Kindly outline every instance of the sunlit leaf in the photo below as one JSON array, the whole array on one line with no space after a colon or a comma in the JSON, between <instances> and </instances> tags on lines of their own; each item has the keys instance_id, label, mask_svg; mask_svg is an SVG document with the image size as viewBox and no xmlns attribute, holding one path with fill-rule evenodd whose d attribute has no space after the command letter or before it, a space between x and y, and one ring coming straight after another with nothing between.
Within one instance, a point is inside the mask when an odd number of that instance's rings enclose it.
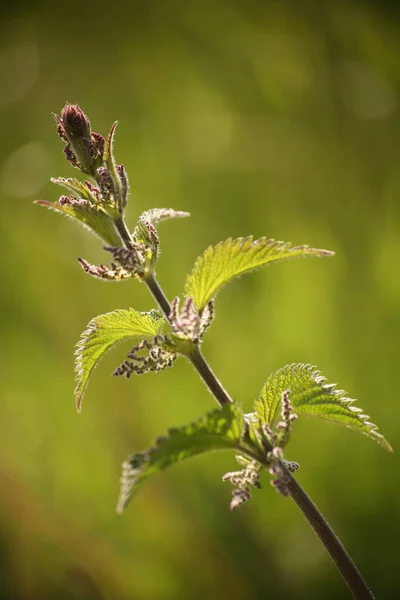
<instances>
[{"instance_id":1,"label":"sunlit leaf","mask_svg":"<svg viewBox=\"0 0 400 600\"><path fill-rule=\"evenodd\" d=\"M370 422L369 417L359 408L353 405L355 400L348 398L343 390L336 389L336 384L327 383L326 380L314 366L306 364L291 364L272 374L267 380L262 389L259 397L255 402L255 413L262 423L272 424L280 415L280 402L282 394L285 390L290 390L290 402L297 414L305 414L319 417L342 425L358 431L375 440L387 449L391 450L390 446L383 436L378 432L377 426Z\"/></svg>"},{"instance_id":2,"label":"sunlit leaf","mask_svg":"<svg viewBox=\"0 0 400 600\"><path fill-rule=\"evenodd\" d=\"M307 246L293 246L289 243L265 238L255 240L252 236L245 238L229 239L214 246L210 246L197 260L193 269L187 278L185 288L186 296L192 296L197 307L201 311L220 289L224 285L236 277L270 263L297 257L316 256L330 256L335 253L327 250L311 248Z\"/></svg>"},{"instance_id":3,"label":"sunlit leaf","mask_svg":"<svg viewBox=\"0 0 400 600\"><path fill-rule=\"evenodd\" d=\"M77 384L75 390L77 408L80 412L83 396L91 373L105 352L117 343L126 339L135 338L145 339L154 337L161 332L164 322L157 311L139 312L131 308L127 310L117 310L98 316L91 320L77 345L75 367Z\"/></svg>"},{"instance_id":4,"label":"sunlit leaf","mask_svg":"<svg viewBox=\"0 0 400 600\"><path fill-rule=\"evenodd\" d=\"M240 449L240 445L244 421L241 409L236 404L230 404L211 412L199 420L186 426L169 430L167 436L159 438L156 442L154 447L140 453L131 456L123 465L120 495L116 512L122 513L129 501L133 492L147 477L191 456L210 451L228 449Z\"/></svg>"},{"instance_id":5,"label":"sunlit leaf","mask_svg":"<svg viewBox=\"0 0 400 600\"><path fill-rule=\"evenodd\" d=\"M58 178L51 178L51 182L58 185L62 186L80 198L87 199L94 203L98 202L98 199L94 192L96 188L93 186L89 187L80 181L75 178L68 178L60 177Z\"/></svg>"},{"instance_id":6,"label":"sunlit leaf","mask_svg":"<svg viewBox=\"0 0 400 600\"><path fill-rule=\"evenodd\" d=\"M99 206L96 206L88 201L80 202L79 201L62 204L59 202L54 203L49 201L41 200L37 200L35 203L72 218L78 221L108 244L116 247L121 246L121 239L115 227L113 219Z\"/></svg>"},{"instance_id":7,"label":"sunlit leaf","mask_svg":"<svg viewBox=\"0 0 400 600\"><path fill-rule=\"evenodd\" d=\"M143 213L139 218L134 231L133 236L136 241L147 244L149 241L148 237L149 235L146 223L149 223L155 225L161 222L169 219L184 218L189 217L190 213L183 211L179 211L169 208L153 208Z\"/></svg>"}]
</instances>

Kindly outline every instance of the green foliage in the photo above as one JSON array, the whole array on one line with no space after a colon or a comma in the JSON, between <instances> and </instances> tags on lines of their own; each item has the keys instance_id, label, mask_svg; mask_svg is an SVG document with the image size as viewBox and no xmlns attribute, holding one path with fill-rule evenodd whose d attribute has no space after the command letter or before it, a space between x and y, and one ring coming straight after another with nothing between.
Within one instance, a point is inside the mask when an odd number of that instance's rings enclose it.
<instances>
[{"instance_id":1,"label":"green foliage","mask_svg":"<svg viewBox=\"0 0 400 600\"><path fill-rule=\"evenodd\" d=\"M77 220L88 229L94 233L110 246L121 246L121 240L114 224L114 220L109 216L101 206L93 204L87 200L85 201L72 201L64 203L39 200L35 203Z\"/></svg>"},{"instance_id":2,"label":"green foliage","mask_svg":"<svg viewBox=\"0 0 400 600\"><path fill-rule=\"evenodd\" d=\"M165 469L170 466L189 457L202 453L215 450L234 449L241 449L241 443L244 421L243 413L236 404L230 404L209 413L204 417L193 423L179 428L169 429L168 435L157 439L154 447L140 453L132 455L128 460L123 463L123 469L120 494L117 509L118 513L122 513L129 501L135 488L151 475Z\"/></svg>"},{"instance_id":3,"label":"green foliage","mask_svg":"<svg viewBox=\"0 0 400 600\"><path fill-rule=\"evenodd\" d=\"M155 225L165 220L176 218L185 218L190 216L190 213L183 211L179 211L169 208L155 208L144 212L139 218L134 230L133 235L135 241L140 243L149 244L149 238L148 223Z\"/></svg>"},{"instance_id":4,"label":"green foliage","mask_svg":"<svg viewBox=\"0 0 400 600\"><path fill-rule=\"evenodd\" d=\"M131 308L127 310L117 310L98 316L91 320L77 345L75 367L77 384L75 390L77 408L80 412L83 398L91 373L105 352L117 343L126 339L135 338L147 339L155 336L161 332L164 322L157 311L153 310L149 312L139 312Z\"/></svg>"},{"instance_id":5,"label":"green foliage","mask_svg":"<svg viewBox=\"0 0 400 600\"><path fill-rule=\"evenodd\" d=\"M280 369L269 377L261 390L259 398L255 402L255 412L260 421L272 425L278 417L282 393L286 390L290 390L290 401L295 412L319 417L342 425L358 431L375 440L387 449L391 450L390 446L383 436L377 431L377 426L369 421L369 416L363 413L362 409L353 406L354 400L347 397L344 391L336 388L336 384L327 383L326 380L313 365L301 364L292 364Z\"/></svg>"},{"instance_id":6,"label":"green foliage","mask_svg":"<svg viewBox=\"0 0 400 600\"><path fill-rule=\"evenodd\" d=\"M330 256L335 253L327 250L311 248L307 246L293 246L289 243L278 241L264 237L257 240L250 236L245 238L229 239L214 246L210 246L197 260L192 271L186 279L185 290L186 295L193 297L195 304L201 313L207 304L226 283L237 277L267 264L292 258L306 256Z\"/></svg>"}]
</instances>

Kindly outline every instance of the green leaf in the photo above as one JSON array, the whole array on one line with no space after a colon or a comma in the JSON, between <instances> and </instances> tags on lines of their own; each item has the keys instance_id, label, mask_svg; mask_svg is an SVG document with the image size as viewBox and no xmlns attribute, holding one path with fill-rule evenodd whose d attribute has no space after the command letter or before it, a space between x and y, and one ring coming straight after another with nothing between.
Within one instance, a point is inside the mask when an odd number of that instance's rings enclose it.
<instances>
[{"instance_id":1,"label":"green leaf","mask_svg":"<svg viewBox=\"0 0 400 600\"><path fill-rule=\"evenodd\" d=\"M154 208L144 212L141 217L149 221L154 224L170 219L179 218L185 218L190 216L190 213L183 211L179 211L169 208Z\"/></svg>"},{"instance_id":2,"label":"green leaf","mask_svg":"<svg viewBox=\"0 0 400 600\"><path fill-rule=\"evenodd\" d=\"M140 453L130 456L128 460L123 463L123 469L120 494L117 509L117 513L122 513L129 501L133 492L146 478L155 473L159 472L176 463L192 456L209 451L228 449L240 449L244 420L242 410L235 404L230 404L213 411L197 421L188 425L178 428L170 429L167 436L157 439L154 447Z\"/></svg>"},{"instance_id":3,"label":"green leaf","mask_svg":"<svg viewBox=\"0 0 400 600\"><path fill-rule=\"evenodd\" d=\"M146 226L146 222L150 223L154 225L166 220L176 218L185 218L190 216L190 213L183 211L179 211L169 208L153 208L143 213L139 218L135 227L133 235L134 239L138 242L148 244L149 240L148 238L149 234Z\"/></svg>"},{"instance_id":4,"label":"green leaf","mask_svg":"<svg viewBox=\"0 0 400 600\"><path fill-rule=\"evenodd\" d=\"M307 246L293 246L289 243L265 238L255 240L251 236L245 238L229 239L214 246L210 246L197 260L192 271L187 278L185 286L185 292L187 296L192 296L197 307L201 312L209 301L214 297L221 287L236 277L272 262L280 261L303 256L330 256L335 253L327 250L311 248Z\"/></svg>"},{"instance_id":5,"label":"green leaf","mask_svg":"<svg viewBox=\"0 0 400 600\"><path fill-rule=\"evenodd\" d=\"M90 375L100 359L106 351L120 341L131 338L152 338L161 332L164 322L157 311L139 312L131 308L127 310L116 310L96 317L90 321L86 329L82 334L75 353L76 357L75 362L76 379L77 383L75 390L77 409L80 413L83 396L87 386Z\"/></svg>"},{"instance_id":6,"label":"green leaf","mask_svg":"<svg viewBox=\"0 0 400 600\"><path fill-rule=\"evenodd\" d=\"M92 190L88 188L85 184L75 178L68 178L60 177L58 178L51 178L51 182L58 185L62 186L80 198L87 199L94 203L98 203L98 199Z\"/></svg>"},{"instance_id":7,"label":"green leaf","mask_svg":"<svg viewBox=\"0 0 400 600\"><path fill-rule=\"evenodd\" d=\"M94 205L87 201L81 203L78 201L70 203L61 204L43 200L38 200L34 203L45 207L59 213L63 214L76 220L103 240L109 245L117 247L121 246L121 239L115 227L113 219L99 206Z\"/></svg>"},{"instance_id":8,"label":"green leaf","mask_svg":"<svg viewBox=\"0 0 400 600\"><path fill-rule=\"evenodd\" d=\"M290 402L297 414L305 414L319 417L342 425L358 431L375 440L388 450L392 450L389 444L379 432L377 426L369 421L369 416L363 413L362 409L353 406L354 400L347 397L344 391L336 388L336 384L328 384L315 366L301 363L288 365L274 373L268 378L261 391L259 398L255 402L255 413L262 423L272 424L279 416L281 395L286 390L290 390Z\"/></svg>"}]
</instances>

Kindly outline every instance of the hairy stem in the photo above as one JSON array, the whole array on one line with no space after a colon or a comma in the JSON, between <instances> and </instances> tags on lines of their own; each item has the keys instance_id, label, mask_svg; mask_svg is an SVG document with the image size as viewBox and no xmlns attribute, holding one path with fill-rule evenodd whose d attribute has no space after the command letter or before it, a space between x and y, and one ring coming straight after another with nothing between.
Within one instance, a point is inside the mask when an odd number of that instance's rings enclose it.
<instances>
[{"instance_id":1,"label":"hairy stem","mask_svg":"<svg viewBox=\"0 0 400 600\"><path fill-rule=\"evenodd\" d=\"M163 291L159 285L154 275L151 275L144 280L146 284L153 297L167 319L170 322L171 308L170 304Z\"/></svg>"},{"instance_id":2,"label":"hairy stem","mask_svg":"<svg viewBox=\"0 0 400 600\"><path fill-rule=\"evenodd\" d=\"M324 545L352 593L354 597L364 600L373 600L374 597L366 582L349 555L332 529L318 509L303 489L290 473L288 473L289 477L288 487L292 498Z\"/></svg>"},{"instance_id":3,"label":"hairy stem","mask_svg":"<svg viewBox=\"0 0 400 600\"><path fill-rule=\"evenodd\" d=\"M362 600L374 600L374 596L353 561L321 513L293 476L286 469L288 478L288 487L292 498L324 545L355 598ZM221 406L234 402L217 378L208 363L203 356L199 347L187 357L190 361L211 393ZM170 305L162 289L158 283L154 275L146 278L146 283L153 297L168 320L170 319Z\"/></svg>"},{"instance_id":4,"label":"hairy stem","mask_svg":"<svg viewBox=\"0 0 400 600\"><path fill-rule=\"evenodd\" d=\"M197 349L187 357L190 361L208 388L211 393L220 405L225 405L233 402L232 398L229 395L211 369L208 363L203 356L199 348L195 348ZM168 320L170 319L171 307L164 293L153 274L145 280L148 288L159 306Z\"/></svg>"},{"instance_id":5,"label":"hairy stem","mask_svg":"<svg viewBox=\"0 0 400 600\"><path fill-rule=\"evenodd\" d=\"M115 222L115 224L116 228L124 244L127 248L131 248L132 246L132 238L130 233L128 229L122 216L113 222Z\"/></svg>"}]
</instances>

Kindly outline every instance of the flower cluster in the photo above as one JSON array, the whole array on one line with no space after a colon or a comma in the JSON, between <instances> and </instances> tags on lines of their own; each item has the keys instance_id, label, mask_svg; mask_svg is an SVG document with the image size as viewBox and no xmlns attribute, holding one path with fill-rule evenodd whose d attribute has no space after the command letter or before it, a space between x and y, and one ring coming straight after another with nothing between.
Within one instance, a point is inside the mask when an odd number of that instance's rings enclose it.
<instances>
[{"instance_id":1,"label":"flower cluster","mask_svg":"<svg viewBox=\"0 0 400 600\"><path fill-rule=\"evenodd\" d=\"M156 372L163 370L168 367L172 367L177 355L163 347L165 340L165 336L159 335L149 340L143 340L137 345L132 348L128 354L128 358L114 371L113 376L119 376L123 375L129 379L133 374L140 375L147 373L151 371ZM145 354L141 354L144 350Z\"/></svg>"},{"instance_id":2,"label":"flower cluster","mask_svg":"<svg viewBox=\"0 0 400 600\"><path fill-rule=\"evenodd\" d=\"M293 461L287 461L284 459L283 448L289 441L291 430L291 425L297 418L289 399L290 391L286 389L281 396L281 421L278 422L274 430L268 423L264 424L262 432L265 437L265 445L267 452L267 459L269 463L269 472L273 477L271 483L280 494L285 495L289 495L288 484L289 480L288 471L293 472L299 468L299 464Z\"/></svg>"},{"instance_id":3,"label":"flower cluster","mask_svg":"<svg viewBox=\"0 0 400 600\"><path fill-rule=\"evenodd\" d=\"M236 457L237 461L244 467L242 470L230 472L226 473L222 478L223 481L228 481L235 486L232 492L232 499L230 505L231 510L234 510L251 498L251 488L261 488L260 473L262 466L258 461L251 461L240 455Z\"/></svg>"},{"instance_id":4,"label":"flower cluster","mask_svg":"<svg viewBox=\"0 0 400 600\"><path fill-rule=\"evenodd\" d=\"M112 153L112 144L117 122L113 125L107 140L100 134L92 131L89 119L78 106L67 103L61 112L61 116L53 114L57 124L57 132L65 144L64 152L67 159L73 167L77 168L83 173L95 179L97 187L89 183L88 187L101 203L116 208L121 215L127 203L129 187L126 171L123 165L116 165Z\"/></svg>"},{"instance_id":5,"label":"flower cluster","mask_svg":"<svg viewBox=\"0 0 400 600\"><path fill-rule=\"evenodd\" d=\"M214 318L214 305L213 300L206 305L201 317L191 297L185 299L180 310L180 301L179 297L175 297L171 304L171 308L170 321L172 329L176 334L195 343L199 343L205 332L210 326Z\"/></svg>"}]
</instances>

